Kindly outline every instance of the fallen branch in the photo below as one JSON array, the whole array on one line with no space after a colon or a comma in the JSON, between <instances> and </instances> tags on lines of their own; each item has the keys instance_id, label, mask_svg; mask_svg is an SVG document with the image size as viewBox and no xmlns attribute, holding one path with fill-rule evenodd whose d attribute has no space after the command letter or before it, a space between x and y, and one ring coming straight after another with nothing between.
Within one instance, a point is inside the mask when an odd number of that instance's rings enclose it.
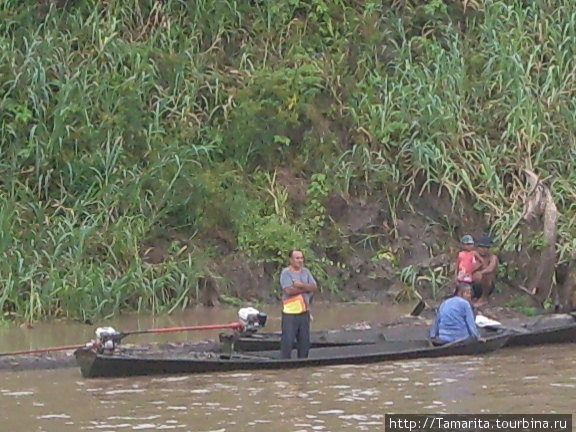
<instances>
[{"instance_id":1,"label":"fallen branch","mask_svg":"<svg viewBox=\"0 0 576 432\"><path fill-rule=\"evenodd\" d=\"M513 283L510 281L503 281L507 286L517 291L519 291L523 293L528 295L528 299L529 297L538 309L544 310L544 306L542 301L528 289L525 287L521 285L517 285Z\"/></svg>"}]
</instances>

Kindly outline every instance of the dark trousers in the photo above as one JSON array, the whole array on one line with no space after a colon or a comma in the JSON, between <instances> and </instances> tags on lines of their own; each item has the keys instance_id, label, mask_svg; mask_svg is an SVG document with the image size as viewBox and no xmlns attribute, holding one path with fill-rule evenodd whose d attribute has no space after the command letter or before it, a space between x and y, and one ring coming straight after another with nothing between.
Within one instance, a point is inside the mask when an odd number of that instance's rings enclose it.
<instances>
[{"instance_id":1,"label":"dark trousers","mask_svg":"<svg viewBox=\"0 0 576 432\"><path fill-rule=\"evenodd\" d=\"M282 326L281 349L281 358L291 358L291 353L295 343L296 343L298 358L307 358L310 347L310 316L309 311L301 314L282 314Z\"/></svg>"},{"instance_id":2,"label":"dark trousers","mask_svg":"<svg viewBox=\"0 0 576 432\"><path fill-rule=\"evenodd\" d=\"M482 295L483 288L481 283L474 282L473 284L472 282L472 298L475 299L480 298ZM488 292L487 296L491 295L493 292L495 288L495 284L493 281L488 290Z\"/></svg>"}]
</instances>

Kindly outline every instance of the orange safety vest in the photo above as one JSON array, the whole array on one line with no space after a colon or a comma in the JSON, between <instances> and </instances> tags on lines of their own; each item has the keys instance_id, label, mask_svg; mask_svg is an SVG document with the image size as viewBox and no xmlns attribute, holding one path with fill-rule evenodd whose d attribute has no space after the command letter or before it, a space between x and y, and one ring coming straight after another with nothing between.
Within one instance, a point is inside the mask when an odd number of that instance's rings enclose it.
<instances>
[{"instance_id":1,"label":"orange safety vest","mask_svg":"<svg viewBox=\"0 0 576 432\"><path fill-rule=\"evenodd\" d=\"M301 294L288 298L283 301L283 313L288 314L300 314L306 312L308 309L306 302L302 294Z\"/></svg>"}]
</instances>

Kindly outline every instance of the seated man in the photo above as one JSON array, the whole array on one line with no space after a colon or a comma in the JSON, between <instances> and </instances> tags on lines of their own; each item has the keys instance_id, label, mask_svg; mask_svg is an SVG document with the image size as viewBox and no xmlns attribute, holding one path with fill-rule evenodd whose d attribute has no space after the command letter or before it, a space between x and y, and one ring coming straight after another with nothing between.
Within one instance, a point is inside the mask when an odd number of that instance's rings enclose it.
<instances>
[{"instance_id":1,"label":"seated man","mask_svg":"<svg viewBox=\"0 0 576 432\"><path fill-rule=\"evenodd\" d=\"M478 261L478 265L472 274L472 279L473 297L476 301L475 306L481 306L487 304L489 297L494 290L498 269L498 257L489 250L493 246L493 242L490 236L484 235L477 241Z\"/></svg>"},{"instance_id":2,"label":"seated man","mask_svg":"<svg viewBox=\"0 0 576 432\"><path fill-rule=\"evenodd\" d=\"M470 302L472 295L472 288L470 284L461 282L457 284L456 291L454 296L446 300L439 306L434 324L430 330L430 338L435 345L439 345L471 338L484 341L481 337L476 326L474 313Z\"/></svg>"}]
</instances>

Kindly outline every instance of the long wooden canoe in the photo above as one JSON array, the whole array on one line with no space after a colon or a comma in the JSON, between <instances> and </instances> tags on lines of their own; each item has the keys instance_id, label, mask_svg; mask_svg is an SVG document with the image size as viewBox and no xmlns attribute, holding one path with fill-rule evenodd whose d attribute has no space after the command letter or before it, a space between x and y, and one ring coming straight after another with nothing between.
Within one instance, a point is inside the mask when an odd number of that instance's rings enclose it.
<instances>
[{"instance_id":1,"label":"long wooden canoe","mask_svg":"<svg viewBox=\"0 0 576 432\"><path fill-rule=\"evenodd\" d=\"M434 346L427 340L385 341L373 344L311 349L309 359L280 359L278 351L267 351L248 354L234 354L229 358L224 358L218 353L160 353L132 354L128 353L100 354L91 349L81 348L74 353L82 374L85 378L102 377L120 377L144 375L187 374L244 370L284 369L347 364L364 364L408 359L481 354L497 350L506 344L510 335L506 333L491 337L485 342L467 341L441 346Z\"/></svg>"},{"instance_id":2,"label":"long wooden canoe","mask_svg":"<svg viewBox=\"0 0 576 432\"><path fill-rule=\"evenodd\" d=\"M499 329L506 328L511 330L511 336L505 346L527 346L547 344L576 342L576 320L572 314L556 314L520 319L505 320ZM311 332L311 347L334 347L352 345L376 344L383 341L395 341L419 339L425 339L428 334L429 327L422 325L401 325L399 326L360 330L328 330ZM234 350L246 352L266 350L279 350L281 334L268 332L236 335L221 335L220 339L221 343L230 343L233 338ZM494 334L494 329L487 329L482 331L484 336L490 336Z\"/></svg>"}]
</instances>

